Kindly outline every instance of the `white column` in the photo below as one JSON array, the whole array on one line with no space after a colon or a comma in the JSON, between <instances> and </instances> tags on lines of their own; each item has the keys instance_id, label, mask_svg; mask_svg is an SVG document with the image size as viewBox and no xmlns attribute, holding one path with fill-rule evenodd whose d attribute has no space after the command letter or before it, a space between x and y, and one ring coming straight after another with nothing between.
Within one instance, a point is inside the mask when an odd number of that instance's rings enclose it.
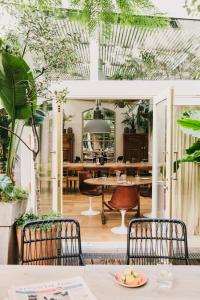
<instances>
[{"instance_id":1,"label":"white column","mask_svg":"<svg viewBox=\"0 0 200 300\"><path fill-rule=\"evenodd\" d=\"M91 36L90 41L90 81L98 81L98 74L99 56L99 50L98 39L98 35L97 31Z\"/></svg>"}]
</instances>

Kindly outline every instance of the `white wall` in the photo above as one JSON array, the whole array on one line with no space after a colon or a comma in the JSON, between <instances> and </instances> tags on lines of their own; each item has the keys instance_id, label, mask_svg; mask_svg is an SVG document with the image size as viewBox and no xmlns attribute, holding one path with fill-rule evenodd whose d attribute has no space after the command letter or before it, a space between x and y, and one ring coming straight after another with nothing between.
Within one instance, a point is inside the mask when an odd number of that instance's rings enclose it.
<instances>
[{"instance_id":1,"label":"white wall","mask_svg":"<svg viewBox=\"0 0 200 300\"><path fill-rule=\"evenodd\" d=\"M29 199L27 207L27 210L31 210L35 212L35 204L36 206L35 199L35 182L34 169L32 153L21 143L20 144L20 155L21 159L20 160L21 180L21 186L28 191L29 195ZM23 131L22 139L32 148L34 147L33 137L32 135L31 128L27 127L25 127Z\"/></svg>"},{"instance_id":2,"label":"white wall","mask_svg":"<svg viewBox=\"0 0 200 300\"><path fill-rule=\"evenodd\" d=\"M176 95L180 95L189 96L194 95L198 96L199 92L200 80L178 80L170 81L166 80L160 81L152 81L136 80L132 81L120 80L122 81L103 80L94 82L84 80L80 81L68 81L52 82L51 90L61 90L64 88L68 88L69 92L68 98L73 99L145 99L145 98L149 99L157 95L165 90L174 87Z\"/></svg>"},{"instance_id":3,"label":"white wall","mask_svg":"<svg viewBox=\"0 0 200 300\"><path fill-rule=\"evenodd\" d=\"M63 105L64 111L66 115L74 115L74 116L71 122L68 122L67 127L72 127L75 137L75 143L74 152L74 156L80 156L81 158L82 151L81 146L82 148L82 112L88 109L96 107L95 106L95 101L80 100L68 100L66 104ZM123 119L123 115L121 114L127 109L117 108L114 110L114 104L112 103L102 103L102 107L104 107L110 109L115 111L116 115L116 137L115 135L116 141L116 157L123 155L123 137L124 125L122 124L121 123Z\"/></svg>"}]
</instances>

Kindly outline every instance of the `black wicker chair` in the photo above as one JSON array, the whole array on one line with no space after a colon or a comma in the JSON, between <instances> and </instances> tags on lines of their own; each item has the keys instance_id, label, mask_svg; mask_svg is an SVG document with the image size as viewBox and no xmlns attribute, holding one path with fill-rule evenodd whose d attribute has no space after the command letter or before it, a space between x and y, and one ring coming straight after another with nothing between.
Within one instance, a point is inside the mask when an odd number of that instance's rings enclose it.
<instances>
[{"instance_id":1,"label":"black wicker chair","mask_svg":"<svg viewBox=\"0 0 200 300\"><path fill-rule=\"evenodd\" d=\"M131 219L128 229L127 246L127 264L137 264L135 265L146 264L168 263L177 264L189 264L188 252L187 239L187 232L185 224L182 221L170 219Z\"/></svg>"},{"instance_id":2,"label":"black wicker chair","mask_svg":"<svg viewBox=\"0 0 200 300\"><path fill-rule=\"evenodd\" d=\"M45 265L84 265L83 260L81 246L80 227L79 222L73 219L65 218L55 218L57 219L43 220L39 220L26 223L23 227L22 232L21 242L22 248L22 264Z\"/></svg>"}]
</instances>

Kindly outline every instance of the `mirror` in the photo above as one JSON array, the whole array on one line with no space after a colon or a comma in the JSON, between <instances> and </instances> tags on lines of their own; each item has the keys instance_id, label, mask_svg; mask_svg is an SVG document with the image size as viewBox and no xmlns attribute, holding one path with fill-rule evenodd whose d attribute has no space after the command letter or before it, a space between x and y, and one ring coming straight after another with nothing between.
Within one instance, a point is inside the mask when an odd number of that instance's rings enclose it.
<instances>
[{"instance_id":1,"label":"mirror","mask_svg":"<svg viewBox=\"0 0 200 300\"><path fill-rule=\"evenodd\" d=\"M103 152L104 156L106 157L108 162L111 161L115 161L115 112L109 109L105 108L102 109L103 118L109 125L111 129L110 133L84 133L83 129L89 120L93 120L93 116L94 110L93 108L87 110L82 113L82 132L83 130L82 136L82 160L85 161L91 162Z\"/></svg>"}]
</instances>

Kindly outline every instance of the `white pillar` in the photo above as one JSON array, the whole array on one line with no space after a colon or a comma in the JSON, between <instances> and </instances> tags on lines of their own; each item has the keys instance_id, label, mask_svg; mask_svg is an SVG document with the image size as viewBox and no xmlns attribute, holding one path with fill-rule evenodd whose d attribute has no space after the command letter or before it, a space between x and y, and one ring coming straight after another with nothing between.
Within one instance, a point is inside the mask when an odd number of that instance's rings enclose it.
<instances>
[{"instance_id":1,"label":"white pillar","mask_svg":"<svg viewBox=\"0 0 200 300\"><path fill-rule=\"evenodd\" d=\"M99 33L95 32L90 39L90 81L98 81L98 74L99 56L99 51L98 38L98 34Z\"/></svg>"}]
</instances>

